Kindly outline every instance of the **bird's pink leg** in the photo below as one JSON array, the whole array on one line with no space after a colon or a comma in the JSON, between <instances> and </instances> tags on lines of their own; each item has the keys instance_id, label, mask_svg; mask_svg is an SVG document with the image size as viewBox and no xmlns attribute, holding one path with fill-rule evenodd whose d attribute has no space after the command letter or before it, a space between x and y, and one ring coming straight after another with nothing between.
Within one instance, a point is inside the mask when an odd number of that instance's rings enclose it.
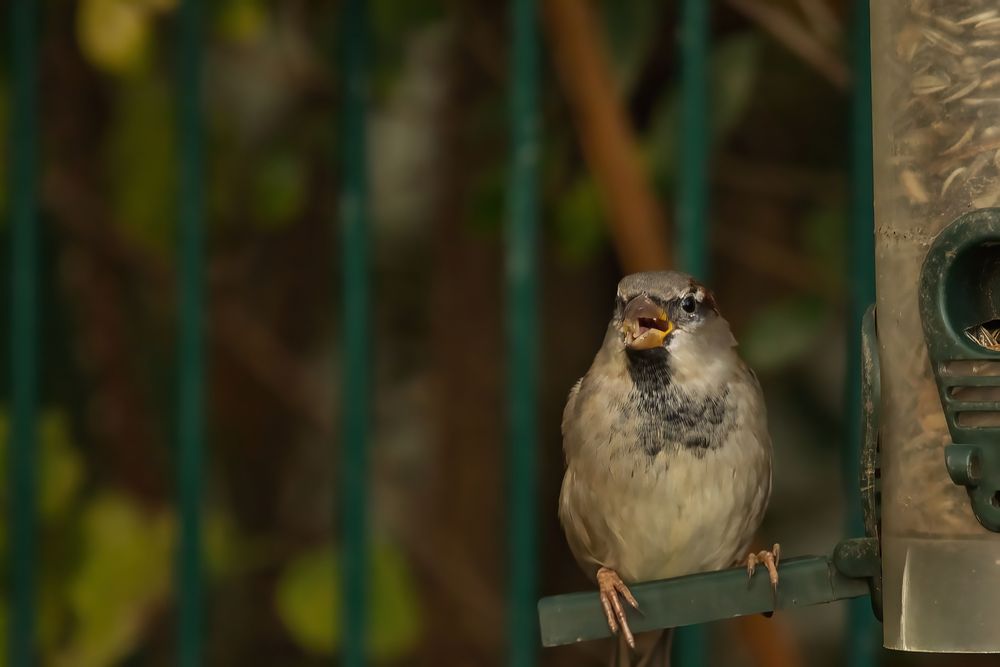
<instances>
[{"instance_id":1,"label":"bird's pink leg","mask_svg":"<svg viewBox=\"0 0 1000 667\"><path fill-rule=\"evenodd\" d=\"M775 596L779 578L777 570L780 556L780 545L775 543L770 551L766 550L762 550L756 554L750 553L747 558L747 565L748 579L752 576L758 563L763 563L768 572L772 590Z\"/></svg>"},{"instance_id":2,"label":"bird's pink leg","mask_svg":"<svg viewBox=\"0 0 1000 667\"><path fill-rule=\"evenodd\" d=\"M616 635L620 627L626 641L633 650L635 646L635 641L632 633L628 625L624 609L619 598L620 594L634 609L639 610L638 604L628 588L615 571L601 566L597 573L597 582L599 586L601 601L611 632Z\"/></svg>"}]
</instances>

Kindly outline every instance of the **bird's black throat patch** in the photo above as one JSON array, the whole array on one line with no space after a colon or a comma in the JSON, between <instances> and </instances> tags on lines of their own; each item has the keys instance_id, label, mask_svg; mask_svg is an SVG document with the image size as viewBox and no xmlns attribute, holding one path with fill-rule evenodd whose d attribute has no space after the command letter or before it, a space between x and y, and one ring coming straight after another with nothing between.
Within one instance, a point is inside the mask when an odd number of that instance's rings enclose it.
<instances>
[{"instance_id":1,"label":"bird's black throat patch","mask_svg":"<svg viewBox=\"0 0 1000 667\"><path fill-rule=\"evenodd\" d=\"M665 348L660 347L650 349L636 350L626 347L627 366L634 385L644 387L670 383L671 371L669 360L669 354Z\"/></svg>"},{"instance_id":2,"label":"bird's black throat patch","mask_svg":"<svg viewBox=\"0 0 1000 667\"><path fill-rule=\"evenodd\" d=\"M728 386L718 392L704 396L691 394L675 383L672 376L669 353L663 347L649 350L627 350L627 367L634 386L622 408L623 415L637 420L638 448L652 458L666 447L681 447L701 457L709 450L721 446L726 434L732 428Z\"/></svg>"}]
</instances>

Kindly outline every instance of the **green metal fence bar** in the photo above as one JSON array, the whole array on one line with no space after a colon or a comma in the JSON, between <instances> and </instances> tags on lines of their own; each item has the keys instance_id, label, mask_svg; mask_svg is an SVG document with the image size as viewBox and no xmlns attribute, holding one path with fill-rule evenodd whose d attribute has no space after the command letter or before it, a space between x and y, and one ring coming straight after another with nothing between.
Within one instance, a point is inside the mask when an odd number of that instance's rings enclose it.
<instances>
[{"instance_id":1,"label":"green metal fence bar","mask_svg":"<svg viewBox=\"0 0 1000 667\"><path fill-rule=\"evenodd\" d=\"M680 32L681 64L681 116L680 120L679 163L683 168L679 170L677 198L677 260L680 268L702 279L708 279L708 165L710 146L709 119L709 3L702 0L683 0Z\"/></svg>"},{"instance_id":2,"label":"green metal fence bar","mask_svg":"<svg viewBox=\"0 0 1000 667\"><path fill-rule=\"evenodd\" d=\"M539 44L536 1L532 0L512 0L510 18L513 37L510 62L511 90L510 104L511 152L508 211L506 234L507 251L506 260L507 391L509 452L509 607L508 614L510 651L509 664L513 667L530 667L537 658L536 622L537 500L536 425L538 341L537 298L538 271L537 266L538 202L537 177L539 157L538 98Z\"/></svg>"},{"instance_id":3,"label":"green metal fence bar","mask_svg":"<svg viewBox=\"0 0 1000 667\"><path fill-rule=\"evenodd\" d=\"M38 223L36 199L38 162L37 149L37 77L36 70L38 7L36 0L12 0L10 19L12 102L9 132L9 223L11 238L11 418L8 460L10 616L8 631L8 661L14 667L24 667L34 662L37 541L37 435L36 422L38 398Z\"/></svg>"},{"instance_id":4,"label":"green metal fence bar","mask_svg":"<svg viewBox=\"0 0 1000 667\"><path fill-rule=\"evenodd\" d=\"M848 517L846 531L848 537L864 535L864 527L859 486L862 431L861 366L861 323L866 310L875 299L872 140L870 38L869 0L854 0L851 51L854 76L851 107L851 195L849 229L849 254L847 270L849 289L847 372L845 384L845 422L847 434L844 466ZM845 641L845 663L857 667L872 667L876 662L878 625L873 615L870 600L862 598L850 601L847 606L848 626Z\"/></svg>"},{"instance_id":5,"label":"green metal fence bar","mask_svg":"<svg viewBox=\"0 0 1000 667\"><path fill-rule=\"evenodd\" d=\"M343 550L342 561L342 666L361 667L365 662L367 627L368 556L367 485L369 468L368 457L371 381L369 367L369 261L366 126L368 75L368 8L365 0L345 0L341 20L342 70L344 74L343 102L340 143L342 163L340 205L341 236L343 353L342 418L341 505Z\"/></svg>"},{"instance_id":6,"label":"green metal fence bar","mask_svg":"<svg viewBox=\"0 0 1000 667\"><path fill-rule=\"evenodd\" d=\"M708 116L709 84L709 33L710 3L703 0L684 0L681 9L680 44L681 82L681 114L678 164L683 165L679 172L677 197L676 228L677 262L680 268L703 280L709 279L708 228L708 164L710 145ZM707 655L706 629L702 626L689 626L677 630L673 653L676 667L698 667L706 663Z\"/></svg>"},{"instance_id":7,"label":"green metal fence bar","mask_svg":"<svg viewBox=\"0 0 1000 667\"><path fill-rule=\"evenodd\" d=\"M179 12L179 38L178 115L180 138L180 166L178 200L179 254L178 284L179 304L177 442L177 486L180 521L180 539L177 557L178 609L178 663L184 667L194 667L202 662L203 598L201 527L201 510L203 477L204 389L203 333L204 325L203 258L204 209L201 100L201 0L182 0Z\"/></svg>"}]
</instances>

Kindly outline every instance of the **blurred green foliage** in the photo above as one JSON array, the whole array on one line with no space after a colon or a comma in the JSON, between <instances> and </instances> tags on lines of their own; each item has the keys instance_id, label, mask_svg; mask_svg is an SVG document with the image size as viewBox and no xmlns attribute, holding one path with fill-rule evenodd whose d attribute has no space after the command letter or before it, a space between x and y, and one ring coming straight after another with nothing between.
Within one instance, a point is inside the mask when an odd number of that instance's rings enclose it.
<instances>
[{"instance_id":1,"label":"blurred green foliage","mask_svg":"<svg viewBox=\"0 0 1000 667\"><path fill-rule=\"evenodd\" d=\"M711 140L714 148L725 141L743 118L753 98L756 80L759 74L760 35L748 31L719 40L713 47L710 60L710 86ZM684 167L678 164L678 133L680 113L679 91L675 86L666 96L654 116L653 126L644 143L644 150L660 191L672 199L678 170Z\"/></svg>"},{"instance_id":2,"label":"blurred green foliage","mask_svg":"<svg viewBox=\"0 0 1000 667\"><path fill-rule=\"evenodd\" d=\"M407 0L403 3L396 0L373 0L370 4L370 18L374 42L372 51L374 68L372 85L376 99L380 99L399 76L409 38L422 27L433 21L441 19L446 16L446 5L438 0Z\"/></svg>"},{"instance_id":3,"label":"blurred green foliage","mask_svg":"<svg viewBox=\"0 0 1000 667\"><path fill-rule=\"evenodd\" d=\"M141 67L141 76L122 76L112 90L112 115L103 159L115 223L122 226L130 240L160 254L169 255L173 251L176 180L176 150L175 97L170 69ZM211 128L209 220L213 226L239 221L275 231L295 219L304 207L307 181L304 160L297 148L281 142L248 159L245 137L238 136L239 126L226 119ZM115 29L92 27L102 35L120 29L142 44L122 53L84 52L94 66L112 74L139 73L140 63L132 53L152 50L156 34L145 27L156 16L153 10L162 11L173 7L172 0L145 4L116 0L87 0L98 7L80 11L118 16L122 26ZM258 39L269 24L265 6L258 0L228 0L215 9L214 24L223 39L247 45Z\"/></svg>"},{"instance_id":4,"label":"blurred green foliage","mask_svg":"<svg viewBox=\"0 0 1000 667\"><path fill-rule=\"evenodd\" d=\"M846 264L846 231L848 227L848 215L840 202L835 201L817 207L803 215L800 227L802 236L798 240L803 253L807 256L819 279L823 281L828 288L842 288L844 284L844 268Z\"/></svg>"},{"instance_id":5,"label":"blurred green foliage","mask_svg":"<svg viewBox=\"0 0 1000 667\"><path fill-rule=\"evenodd\" d=\"M604 0L599 3L603 19L603 25L612 57L612 64L617 83L623 91L632 89L639 70L650 49L659 24L659 15L663 10L663 3L646 1L636 2L621 2L617 0Z\"/></svg>"},{"instance_id":6,"label":"blurred green foliage","mask_svg":"<svg viewBox=\"0 0 1000 667\"><path fill-rule=\"evenodd\" d=\"M793 361L800 359L811 350L815 341L827 331L831 314L829 307L822 299L812 296L800 296L779 300L760 309L743 332L740 346L741 354L751 366L761 373L775 372Z\"/></svg>"},{"instance_id":7,"label":"blurred green foliage","mask_svg":"<svg viewBox=\"0 0 1000 667\"><path fill-rule=\"evenodd\" d=\"M328 544L301 554L286 565L277 584L275 599L277 613L295 641L311 652L327 655L334 653L340 643L339 599L340 581L339 554ZM419 606L415 585L406 560L399 548L387 543L375 543L371 550L368 652L375 661L398 659L412 649L418 640L421 629Z\"/></svg>"},{"instance_id":8,"label":"blurred green foliage","mask_svg":"<svg viewBox=\"0 0 1000 667\"><path fill-rule=\"evenodd\" d=\"M266 229L279 229L294 220L301 211L305 203L306 191L306 168L300 157L292 151L279 149L265 156L256 167L249 195L254 218L258 225Z\"/></svg>"},{"instance_id":9,"label":"blurred green foliage","mask_svg":"<svg viewBox=\"0 0 1000 667\"><path fill-rule=\"evenodd\" d=\"M174 510L164 507L153 509L145 507L134 498L112 489L99 489L90 494L86 486L84 462L77 445L73 442L66 412L46 408L41 417L39 427L40 464L39 497L41 527L41 560L39 590L40 648L44 663L61 667L98 667L116 664L138 646L149 625L161 615L169 599L176 528ZM233 547L240 543L229 520L217 511L205 513L205 557L209 572L217 576L232 571ZM8 424L6 412L0 412L0 475L6 475ZM0 553L6 554L6 527L0 523ZM6 624L0 621L0 655L5 644Z\"/></svg>"},{"instance_id":10,"label":"blurred green foliage","mask_svg":"<svg viewBox=\"0 0 1000 667\"><path fill-rule=\"evenodd\" d=\"M39 444L40 490L39 505L42 520L47 523L63 521L72 509L72 502L80 489L83 478L83 464L76 446L72 443L66 415L62 411L48 410L42 414L38 428ZM4 409L0 414L0 478L6 479L7 469L7 445L9 438L9 421L7 413ZM6 544L6 526L0 522L0 553L7 553L2 547Z\"/></svg>"},{"instance_id":11,"label":"blurred green foliage","mask_svg":"<svg viewBox=\"0 0 1000 667\"><path fill-rule=\"evenodd\" d=\"M70 641L58 653L58 664L91 667L113 664L134 647L150 617L165 600L169 589L175 527L172 514L166 511L145 512L130 499L112 492L105 492L91 499L81 513L81 560L67 588L73 630Z\"/></svg>"},{"instance_id":12,"label":"blurred green foliage","mask_svg":"<svg viewBox=\"0 0 1000 667\"><path fill-rule=\"evenodd\" d=\"M241 44L250 44L263 37L268 27L269 18L264 0L228 0L217 4L216 26L222 39Z\"/></svg>"},{"instance_id":13,"label":"blurred green foliage","mask_svg":"<svg viewBox=\"0 0 1000 667\"><path fill-rule=\"evenodd\" d=\"M107 73L123 76L141 74L151 66L153 44L151 35L156 15L175 8L177 0L81 0L76 16L76 30L80 48L91 63Z\"/></svg>"},{"instance_id":14,"label":"blurred green foliage","mask_svg":"<svg viewBox=\"0 0 1000 667\"><path fill-rule=\"evenodd\" d=\"M595 182L588 172L575 180L558 202L555 214L553 233L560 255L570 263L578 265L591 260L607 241L607 227L599 193Z\"/></svg>"},{"instance_id":15,"label":"blurred green foliage","mask_svg":"<svg viewBox=\"0 0 1000 667\"><path fill-rule=\"evenodd\" d=\"M172 91L166 81L155 75L125 80L114 89L113 106L113 121L110 125L104 162L111 195L110 199L116 222L122 226L132 241L163 254L170 251L174 235L174 213L173 194L176 188L176 141Z\"/></svg>"}]
</instances>

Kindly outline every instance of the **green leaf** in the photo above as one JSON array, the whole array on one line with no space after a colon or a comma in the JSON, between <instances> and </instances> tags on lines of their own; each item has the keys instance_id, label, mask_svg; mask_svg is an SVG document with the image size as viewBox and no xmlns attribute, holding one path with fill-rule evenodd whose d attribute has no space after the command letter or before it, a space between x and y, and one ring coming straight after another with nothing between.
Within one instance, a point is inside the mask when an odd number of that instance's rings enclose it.
<instances>
[{"instance_id":1,"label":"green leaf","mask_svg":"<svg viewBox=\"0 0 1000 667\"><path fill-rule=\"evenodd\" d=\"M111 201L117 224L121 224L132 239L151 249L166 253L172 248L174 231L173 220L175 188L175 138L173 114L174 101L169 86L163 81L152 76L123 82L118 88L114 103L114 121L110 124L111 132L104 161L111 187Z\"/></svg>"},{"instance_id":2,"label":"green leaf","mask_svg":"<svg viewBox=\"0 0 1000 667\"><path fill-rule=\"evenodd\" d=\"M66 514L72 507L74 497L79 489L83 474L83 466L79 453L71 441L67 416L62 411L48 410L43 413L39 428L39 433L41 444L41 456L42 482L40 492L40 508L43 521L49 522Z\"/></svg>"},{"instance_id":3,"label":"green leaf","mask_svg":"<svg viewBox=\"0 0 1000 667\"><path fill-rule=\"evenodd\" d=\"M149 58L152 14L146 4L132 0L81 0L76 16L76 32L82 54L95 67L108 73L121 75L139 72L146 68Z\"/></svg>"},{"instance_id":4,"label":"green leaf","mask_svg":"<svg viewBox=\"0 0 1000 667\"><path fill-rule=\"evenodd\" d=\"M829 317L828 307L821 299L813 297L797 297L770 305L758 313L741 336L741 353L745 360L761 373L774 371L800 358L811 350L818 337L822 334Z\"/></svg>"},{"instance_id":5,"label":"green leaf","mask_svg":"<svg viewBox=\"0 0 1000 667\"><path fill-rule=\"evenodd\" d=\"M746 112L752 99L759 71L761 44L760 36L754 31L730 37L720 43L712 52L710 103L712 117L713 139L717 142L723 140L730 134Z\"/></svg>"},{"instance_id":6,"label":"green leaf","mask_svg":"<svg viewBox=\"0 0 1000 667\"><path fill-rule=\"evenodd\" d=\"M302 208L305 197L305 188L306 176L304 167L298 157L291 153L281 153L269 157L260 164L254 178L255 183L250 194L253 204L253 209L256 220L265 228L278 229L290 223Z\"/></svg>"},{"instance_id":7,"label":"green leaf","mask_svg":"<svg viewBox=\"0 0 1000 667\"><path fill-rule=\"evenodd\" d=\"M617 0L605 1L600 4L603 27L606 34L616 81L622 90L627 90L632 87L645 57L649 50L658 22L658 15L663 7L663 3L650 0L633 0L629 2L621 2Z\"/></svg>"},{"instance_id":8,"label":"green leaf","mask_svg":"<svg viewBox=\"0 0 1000 667\"><path fill-rule=\"evenodd\" d=\"M243 546L234 523L229 515L216 509L211 509L204 512L203 532L204 554L206 569L212 574L217 576L231 572L236 568L240 560L240 554L238 550Z\"/></svg>"},{"instance_id":9,"label":"green leaf","mask_svg":"<svg viewBox=\"0 0 1000 667\"><path fill-rule=\"evenodd\" d=\"M603 247L607 233L599 194L593 179L587 174L583 174L558 202L555 217L554 233L558 249L563 258L574 265L588 261Z\"/></svg>"},{"instance_id":10,"label":"green leaf","mask_svg":"<svg viewBox=\"0 0 1000 667\"><path fill-rule=\"evenodd\" d=\"M259 41L266 33L268 18L266 8L262 0L226 0L219 9L216 19L216 23L221 39L239 44L251 44Z\"/></svg>"},{"instance_id":11,"label":"green leaf","mask_svg":"<svg viewBox=\"0 0 1000 667\"><path fill-rule=\"evenodd\" d=\"M115 664L134 648L155 609L163 603L169 591L175 526L172 514L166 510L153 513L144 511L133 501L123 495L105 493L94 498L83 512L81 523L81 562L66 591L73 620L72 633L66 646L53 663L62 667L94 667Z\"/></svg>"},{"instance_id":12,"label":"green leaf","mask_svg":"<svg viewBox=\"0 0 1000 667\"><path fill-rule=\"evenodd\" d=\"M72 509L74 499L82 481L83 473L83 464L78 451L71 440L67 416L62 410L51 408L43 410L39 420L38 430L40 453L40 478L39 499L41 518L48 525ZM9 419L6 411L0 409L0 475L4 479L7 473L7 457L9 434ZM5 544L5 531L0 529L0 548Z\"/></svg>"},{"instance_id":13,"label":"green leaf","mask_svg":"<svg viewBox=\"0 0 1000 667\"><path fill-rule=\"evenodd\" d=\"M339 603L341 586L338 556L329 544L303 554L288 563L278 580L275 592L275 603L278 615L294 640L305 649L318 654L330 655L341 645ZM421 631L415 585L404 557L398 549L386 544L373 546L370 563L371 575L369 602L369 656L374 660L398 660L414 647Z\"/></svg>"},{"instance_id":14,"label":"green leaf","mask_svg":"<svg viewBox=\"0 0 1000 667\"><path fill-rule=\"evenodd\" d=\"M388 660L397 659L409 652L415 647L421 633L420 613L416 585L403 553L395 546L388 544L375 544L372 550L372 586L370 618L371 636L369 650L373 660Z\"/></svg>"},{"instance_id":15,"label":"green leaf","mask_svg":"<svg viewBox=\"0 0 1000 667\"><path fill-rule=\"evenodd\" d=\"M279 617L295 641L308 650L318 653L331 654L339 641L339 608L336 603L340 593L339 571L335 564L333 554L328 546L299 556L286 566L277 583L275 595L275 603Z\"/></svg>"},{"instance_id":16,"label":"green leaf","mask_svg":"<svg viewBox=\"0 0 1000 667\"><path fill-rule=\"evenodd\" d=\"M481 170L473 185L472 191L469 196L469 214L467 218L470 229L482 233L497 233L501 229L506 211L507 177L506 164L494 164Z\"/></svg>"},{"instance_id":17,"label":"green leaf","mask_svg":"<svg viewBox=\"0 0 1000 667\"><path fill-rule=\"evenodd\" d=\"M426 26L446 19L445 5L437 0L374 0L371 4L371 15L375 45L373 49L375 57L372 87L378 97L385 93L401 71L400 64L407 56L407 50L413 35Z\"/></svg>"},{"instance_id":18,"label":"green leaf","mask_svg":"<svg viewBox=\"0 0 1000 667\"><path fill-rule=\"evenodd\" d=\"M841 284L843 279L843 268L846 262L845 233L847 226L847 215L844 209L835 205L815 209L805 216L800 227L802 232L801 241L802 247L815 266L821 270L822 278L833 287Z\"/></svg>"}]
</instances>

